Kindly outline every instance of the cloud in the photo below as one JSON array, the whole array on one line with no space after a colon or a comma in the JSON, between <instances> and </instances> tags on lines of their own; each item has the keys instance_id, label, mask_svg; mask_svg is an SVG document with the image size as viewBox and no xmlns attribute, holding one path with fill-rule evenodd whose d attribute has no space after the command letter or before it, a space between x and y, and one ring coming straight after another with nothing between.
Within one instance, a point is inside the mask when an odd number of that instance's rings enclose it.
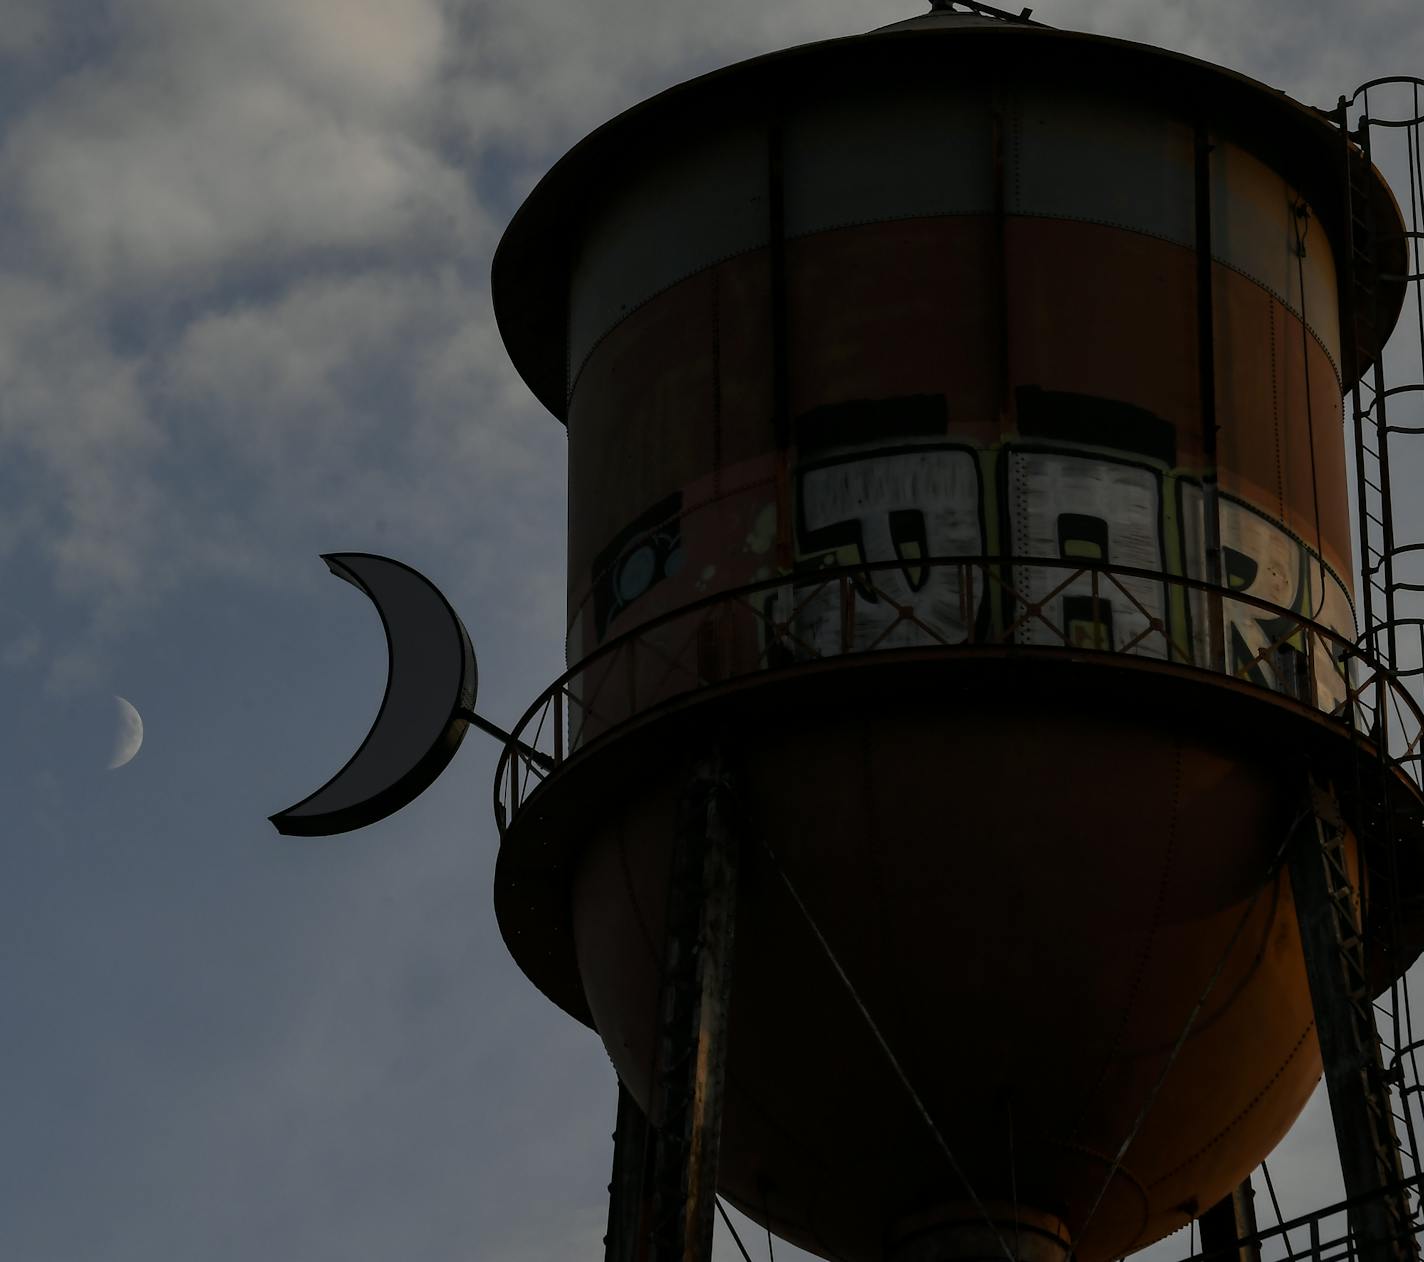
<instances>
[{"instance_id":1,"label":"cloud","mask_svg":"<svg viewBox=\"0 0 1424 1262\"><path fill-rule=\"evenodd\" d=\"M37 278L0 273L0 489L0 554L38 559L60 594L87 597L93 617L104 618L141 579L158 541L153 533L162 492L147 471L164 438L145 404L136 363L110 347L88 309L59 287Z\"/></svg>"},{"instance_id":2,"label":"cloud","mask_svg":"<svg viewBox=\"0 0 1424 1262\"><path fill-rule=\"evenodd\" d=\"M1056 26L1152 44L1221 64L1269 83L1310 104L1332 107L1339 94L1378 74L1411 73L1424 53L1424 39L1413 0L1381 0L1368 6L1301 5L1280 0L1244 5L1222 0L1173 0L1145 5L1134 0L1058 0L1053 5L1040 5L1035 16Z\"/></svg>"},{"instance_id":3,"label":"cloud","mask_svg":"<svg viewBox=\"0 0 1424 1262\"><path fill-rule=\"evenodd\" d=\"M196 423L224 454L223 477L206 498L249 516L250 539L276 543L296 526L349 530L354 517L374 533L444 547L453 535L477 556L484 545L504 547L511 519L533 497L546 503L562 494L561 433L539 410L504 359L484 289L449 266L428 273L391 269L308 279L276 298L205 314L189 323L163 357L163 396L173 424Z\"/></svg>"},{"instance_id":4,"label":"cloud","mask_svg":"<svg viewBox=\"0 0 1424 1262\"><path fill-rule=\"evenodd\" d=\"M715 5L688 2L653 6L642 0L608 0L596 5L512 5L463 0L452 8L452 27L458 33L447 70L453 121L476 146L506 145L543 152L568 144L600 122L655 91L726 63L788 45L856 32L923 12L924 6L911 0L869 6L861 0L826 0L822 3L766 5L745 0Z\"/></svg>"},{"instance_id":5,"label":"cloud","mask_svg":"<svg viewBox=\"0 0 1424 1262\"><path fill-rule=\"evenodd\" d=\"M454 368L457 342L484 348L473 364L493 366L488 340L470 327L487 308L482 279L494 232L454 154L442 149L434 125L446 28L438 3L199 3L138 0L111 23L69 5L57 23L7 4L9 50L21 32L48 76L31 73L0 137L0 480L11 488L0 507L0 555L23 555L65 606L46 648L66 676L94 675L105 642L191 576L227 568L260 578L288 528L349 522L353 503L433 529L439 499L423 494L407 450L453 468L441 441L472 420L456 392L470 377ZM497 477L522 460L513 432L491 436L477 462ZM416 368L428 354L434 375L424 383ZM14 610L0 612L0 635L9 631ZM452 443L475 459L476 439Z\"/></svg>"},{"instance_id":6,"label":"cloud","mask_svg":"<svg viewBox=\"0 0 1424 1262\"><path fill-rule=\"evenodd\" d=\"M342 5L351 43L334 41L320 6L260 4L240 6L141 4L109 60L68 75L55 84L8 133L0 163L11 200L52 272L90 288L214 283L244 266L291 265L302 257L420 242L452 252L480 224L461 173L440 156L420 128L439 49L439 13L419 4L383 11L372 5Z\"/></svg>"},{"instance_id":7,"label":"cloud","mask_svg":"<svg viewBox=\"0 0 1424 1262\"><path fill-rule=\"evenodd\" d=\"M246 73L263 66L278 79L301 86L303 94L345 114L379 122L395 116L418 114L426 103L431 81L439 66L447 33L444 7L436 0L406 0L397 7L382 0L251 0L240 6L225 5L219 0L138 0L129 6L132 45L149 42L188 53L187 77L195 81Z\"/></svg>"}]
</instances>

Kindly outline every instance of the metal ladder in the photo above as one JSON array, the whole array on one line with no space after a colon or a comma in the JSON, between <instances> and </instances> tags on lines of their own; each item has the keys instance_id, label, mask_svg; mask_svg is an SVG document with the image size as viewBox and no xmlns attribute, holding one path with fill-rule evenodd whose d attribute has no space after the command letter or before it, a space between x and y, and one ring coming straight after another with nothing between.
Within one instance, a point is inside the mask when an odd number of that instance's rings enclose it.
<instances>
[{"instance_id":1,"label":"metal ladder","mask_svg":"<svg viewBox=\"0 0 1424 1262\"><path fill-rule=\"evenodd\" d=\"M1424 695L1424 544L1409 541L1424 533L1424 521L1400 523L1391 489L1391 441L1424 436L1424 79L1397 77L1373 80L1339 101L1332 118L1340 132L1347 197L1347 250L1340 273L1345 317L1341 340L1358 377L1360 364L1372 359L1370 371L1352 385L1350 398L1354 430L1363 628L1360 643L1420 701ZM1391 1133L1409 1174L1419 1176L1421 1155L1416 1120L1424 1121L1424 1090L1417 1071L1418 1050L1403 982L1398 980L1371 1005L1371 1019L1388 1062L1377 1089L1390 1110ZM1357 769L1372 791L1357 793L1393 867L1400 822L1387 787L1391 732L1382 701L1378 708L1378 764ZM1379 166L1394 187L1408 189L1399 201L1405 222L1404 240L1380 235L1371 166ZM1404 287L1399 333L1412 324L1417 337L1392 340L1388 362L1382 344L1391 312L1384 309L1385 287ZM1394 925L1372 926L1388 940L1374 945L1394 953ZM1396 911L1403 895L1393 870L1377 874L1395 886Z\"/></svg>"},{"instance_id":2,"label":"metal ladder","mask_svg":"<svg viewBox=\"0 0 1424 1262\"><path fill-rule=\"evenodd\" d=\"M1339 130L1346 191L1346 248L1340 277L1345 320L1340 334L1354 381L1350 393L1356 464L1364 647L1399 677L1407 680L1419 701L1424 673L1424 543L1400 543L1391 484L1391 439L1424 436L1424 80L1388 77L1363 85L1350 97L1342 96L1330 117ZM1401 204L1405 220L1404 239L1380 234L1371 167L1384 164L1389 178L1408 187ZM1389 315L1382 307L1385 286L1405 286L1401 325L1415 325L1414 345L1401 348L1396 337L1388 368L1382 344ZM1408 100L1400 117L1372 117L1370 91L1405 93ZM1386 270L1386 258L1403 259L1403 271ZM1350 127L1351 111L1359 112L1355 128ZM1359 365L1372 360L1368 373L1360 373ZM1380 135L1396 142L1377 146ZM1404 356L1413 356L1413 363L1399 364Z\"/></svg>"},{"instance_id":3,"label":"metal ladder","mask_svg":"<svg viewBox=\"0 0 1424 1262\"><path fill-rule=\"evenodd\" d=\"M1346 327L1341 330L1352 366L1351 402L1356 456L1364 642L1371 654L1393 657L1391 636L1384 645L1377 643L1380 628L1393 629L1393 569L1394 547L1387 425L1381 344L1376 233L1368 177L1371 163L1368 121L1354 137L1349 129L1349 101L1342 96L1337 107L1336 123L1341 133L1347 192L1346 273L1342 287L1346 300ZM1368 381L1358 366L1373 359Z\"/></svg>"}]
</instances>

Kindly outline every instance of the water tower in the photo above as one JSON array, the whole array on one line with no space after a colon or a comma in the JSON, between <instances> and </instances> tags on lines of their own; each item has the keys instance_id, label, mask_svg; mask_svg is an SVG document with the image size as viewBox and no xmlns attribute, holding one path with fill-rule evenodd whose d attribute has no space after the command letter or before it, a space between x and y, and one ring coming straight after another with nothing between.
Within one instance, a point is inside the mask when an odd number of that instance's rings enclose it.
<instances>
[{"instance_id":1,"label":"water tower","mask_svg":"<svg viewBox=\"0 0 1424 1262\"><path fill-rule=\"evenodd\" d=\"M1386 586L1367 524L1354 542L1343 401L1374 370L1405 295L1404 229L1395 200L1344 124L1241 75L1156 48L1053 29L977 5L939 6L925 17L740 63L663 92L601 127L558 162L516 214L494 258L493 303L514 366L569 435L568 666L514 730L495 791L502 836L494 902L506 944L534 985L601 1037L622 1084L609 1257L704 1258L716 1191L785 1240L844 1262L1119 1258L1228 1201L1299 1113L1325 1066L1349 1190L1370 1194L1401 1179L1368 1005L1419 953L1424 924L1405 892L1420 873L1419 708L1379 656L1384 618L1354 577ZM1395 1189L1353 1212L1358 1248L1375 1258L1409 1255L1408 1201Z\"/></svg>"},{"instance_id":2,"label":"water tower","mask_svg":"<svg viewBox=\"0 0 1424 1262\"><path fill-rule=\"evenodd\" d=\"M493 265L496 314L515 367L570 434L568 675L531 714L558 735L557 769L530 788L528 760L508 759L495 907L508 945L531 981L600 1036L638 1110L687 1137L725 1049L717 1187L742 1210L813 1253L859 1261L997 1255L996 1235L1043 1254L1106 1260L1150 1243L1227 1196L1287 1131L1322 1072L1289 858L1299 847L1368 883L1371 911L1392 920L1378 776L1360 660L1341 394L1371 365L1404 295L1395 279L1372 338L1339 281L1351 243L1344 144L1329 120L1253 80L1170 52L979 13L940 11L867 34L760 57L665 91L596 131L557 164L515 216ZM1418 924L1370 963L1379 986L1415 956ZM1377 186L1363 235L1400 239L1394 199ZM688 1035L720 1000L726 986L725 1029ZM1388 792L1415 801L1415 784L1391 766Z\"/></svg>"}]
</instances>

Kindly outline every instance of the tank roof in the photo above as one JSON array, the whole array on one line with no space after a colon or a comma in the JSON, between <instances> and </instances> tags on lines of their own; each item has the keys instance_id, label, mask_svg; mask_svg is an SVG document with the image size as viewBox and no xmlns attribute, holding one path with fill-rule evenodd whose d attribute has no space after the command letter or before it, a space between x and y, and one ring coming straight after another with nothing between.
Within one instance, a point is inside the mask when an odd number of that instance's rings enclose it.
<instances>
[{"instance_id":1,"label":"tank roof","mask_svg":"<svg viewBox=\"0 0 1424 1262\"><path fill-rule=\"evenodd\" d=\"M593 131L553 165L515 214L494 253L491 283L497 325L516 369L545 408L566 423L566 349L569 276L587 212L661 146L676 147L712 119L729 126L773 111L816 90L832 93L845 82L939 77L958 71L968 81L992 82L1005 71L1040 82L1095 87L1190 112L1254 152L1295 184L1319 218L1339 259L1347 255L1344 158L1340 133L1327 114L1245 75L1196 58L1132 41L1048 27L1019 16L938 10L871 31L777 50L694 78L644 100ZM1392 330L1404 300L1404 284L1381 283L1379 342L1356 359L1350 338L1343 339L1341 368L1348 385L1363 374ZM1396 238L1400 257L1379 259L1381 273L1403 274L1403 218L1384 176L1371 167L1378 239ZM1342 328L1346 328L1351 297L1342 289Z\"/></svg>"}]
</instances>

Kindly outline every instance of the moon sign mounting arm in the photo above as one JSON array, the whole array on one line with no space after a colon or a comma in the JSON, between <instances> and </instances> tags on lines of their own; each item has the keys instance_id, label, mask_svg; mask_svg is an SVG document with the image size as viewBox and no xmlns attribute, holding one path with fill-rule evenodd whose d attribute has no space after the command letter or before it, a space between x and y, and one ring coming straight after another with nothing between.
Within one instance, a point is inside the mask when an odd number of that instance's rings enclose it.
<instances>
[{"instance_id":1,"label":"moon sign mounting arm","mask_svg":"<svg viewBox=\"0 0 1424 1262\"><path fill-rule=\"evenodd\" d=\"M380 710L364 741L341 770L313 794L269 818L281 834L302 836L325 836L357 829L387 817L411 802L437 778L454 756L474 715L478 673L470 637L452 606L432 583L412 568L390 558L364 553L323 554L331 573L355 585L373 601L381 617L388 647L388 678Z\"/></svg>"}]
</instances>

